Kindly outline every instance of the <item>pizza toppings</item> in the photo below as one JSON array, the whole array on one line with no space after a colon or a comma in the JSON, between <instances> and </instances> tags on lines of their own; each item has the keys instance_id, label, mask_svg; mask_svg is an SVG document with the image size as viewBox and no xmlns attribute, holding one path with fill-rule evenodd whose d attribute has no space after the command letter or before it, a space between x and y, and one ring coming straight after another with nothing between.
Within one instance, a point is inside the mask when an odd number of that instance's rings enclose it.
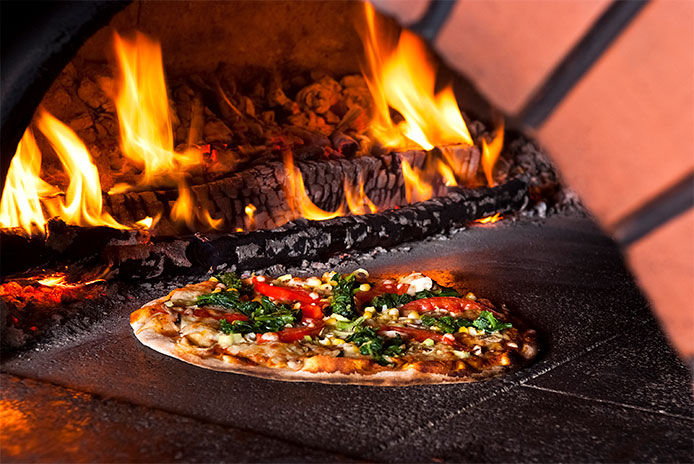
<instances>
[{"instance_id":1,"label":"pizza toppings","mask_svg":"<svg viewBox=\"0 0 694 464\"><path fill-rule=\"evenodd\" d=\"M260 276L243 279L232 273L217 275L205 283L171 292L170 299L150 312L152 318L170 315L177 321L182 350L203 348L224 359L243 359L247 362L301 370L303 366L312 369L329 359L340 358L339 369L367 368L371 371L441 368L443 364L456 371L476 370L510 364L509 355L524 357L526 341L504 313L496 312L491 304L470 294L464 296L455 289L442 286L419 272L395 280L370 280L367 271L359 270L345 276L332 272L319 277L302 278L286 275L276 279Z\"/></svg>"}]
</instances>

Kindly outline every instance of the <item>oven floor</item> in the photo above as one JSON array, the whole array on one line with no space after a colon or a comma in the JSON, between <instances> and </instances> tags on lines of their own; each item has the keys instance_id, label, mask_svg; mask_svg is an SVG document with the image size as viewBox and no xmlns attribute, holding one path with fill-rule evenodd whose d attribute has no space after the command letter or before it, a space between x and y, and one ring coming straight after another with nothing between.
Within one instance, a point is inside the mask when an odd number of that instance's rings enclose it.
<instances>
[{"instance_id":1,"label":"oven floor","mask_svg":"<svg viewBox=\"0 0 694 464\"><path fill-rule=\"evenodd\" d=\"M431 271L444 279L455 279L496 303L504 303L539 329L544 344L542 357L530 367L499 379L471 384L385 388L278 382L205 370L168 358L138 344L128 325L128 313L146 300L145 295L66 342L45 345L2 361L2 461L428 461L669 461L694 461L693 437L694 409L689 371L671 349L624 264L616 246L588 219L555 216L539 225L528 221L462 230L449 239L412 244L410 250L384 253L362 264L372 272Z\"/></svg>"}]
</instances>

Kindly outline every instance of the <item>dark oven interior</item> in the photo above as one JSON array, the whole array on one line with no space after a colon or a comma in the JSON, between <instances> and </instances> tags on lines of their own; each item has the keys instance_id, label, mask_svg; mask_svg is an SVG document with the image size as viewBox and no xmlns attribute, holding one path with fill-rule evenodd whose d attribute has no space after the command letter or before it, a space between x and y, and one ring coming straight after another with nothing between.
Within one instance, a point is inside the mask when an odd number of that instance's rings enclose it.
<instances>
[{"instance_id":1,"label":"dark oven interior","mask_svg":"<svg viewBox=\"0 0 694 464\"><path fill-rule=\"evenodd\" d=\"M468 80L448 68L431 49L392 19L374 12L375 29L368 30L369 9L359 2L276 2L157 2L61 4L44 11L51 19L26 40L37 52L19 55L9 46L3 60L2 166L5 189L16 181L9 160L20 157L19 139L30 161L40 152L41 162L26 165L25 177L39 170L47 184L34 223L2 218L2 401L5 414L2 456L16 460L162 461L261 460L405 460L626 460L686 456L692 405L687 370L669 347L624 262L618 246L595 224L574 193L567 189L542 147L513 120L492 107ZM141 347L131 333L127 314L150 299L221 270L302 275L361 268L380 274L430 273L444 284L460 283L503 303L534 324L542 337L542 356L531 366L502 378L473 384L380 388L280 382L198 369ZM424 50L429 56L410 64L401 91L429 89L433 98L450 91L463 116L438 125L445 105L435 98L409 113L406 97L373 89L395 79L383 61L399 47L397 37L409 37L408 59ZM75 138L83 144L96 174L82 180L82 214L67 215L77 184L64 151L81 151L60 145ZM447 8L435 1L415 29L425 37ZM379 114L378 95L390 104L380 116L390 133L377 136L367 130ZM165 169L136 158L141 152L159 152L172 164ZM123 76L128 65L141 87L127 99L128 81ZM425 140L407 130L422 112ZM170 112L170 121L152 129L158 111ZM98 195L83 194L96 178ZM21 72L32 71L33 79L18 79ZM624 445L624 426L633 440Z\"/></svg>"}]
</instances>

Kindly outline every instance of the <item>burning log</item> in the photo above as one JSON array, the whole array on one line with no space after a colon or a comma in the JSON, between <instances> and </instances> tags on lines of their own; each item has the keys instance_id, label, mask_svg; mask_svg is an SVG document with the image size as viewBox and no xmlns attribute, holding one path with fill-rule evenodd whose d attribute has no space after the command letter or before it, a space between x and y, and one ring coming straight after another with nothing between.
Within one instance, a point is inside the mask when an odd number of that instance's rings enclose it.
<instances>
[{"instance_id":1,"label":"burning log","mask_svg":"<svg viewBox=\"0 0 694 464\"><path fill-rule=\"evenodd\" d=\"M377 247L392 247L403 242L417 240L463 226L477 219L498 213L503 214L522 209L528 202L528 185L524 179L517 179L493 188L459 189L451 191L447 196L377 214L357 216L345 216L323 221L296 220L275 229L249 233L196 235L187 239L168 240L154 239L145 245L125 246L109 246L104 253L121 277L140 278L153 278L168 274L205 271L211 268L224 268L240 271L257 269L276 264L291 264L307 260L323 259L333 254L348 251L361 251Z\"/></svg>"}]
</instances>

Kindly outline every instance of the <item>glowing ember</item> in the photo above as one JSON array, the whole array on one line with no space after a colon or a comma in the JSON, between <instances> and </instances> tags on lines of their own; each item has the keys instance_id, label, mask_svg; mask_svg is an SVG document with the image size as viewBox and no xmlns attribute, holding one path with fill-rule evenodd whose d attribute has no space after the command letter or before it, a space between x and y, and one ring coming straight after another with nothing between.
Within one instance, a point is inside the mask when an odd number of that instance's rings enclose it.
<instances>
[{"instance_id":1,"label":"glowing ember","mask_svg":"<svg viewBox=\"0 0 694 464\"><path fill-rule=\"evenodd\" d=\"M344 215L344 205L342 205L334 212L326 212L313 203L306 192L301 171L294 165L292 153L286 152L284 158L286 181L284 187L285 194L291 211L298 217L303 217L310 220L325 220Z\"/></svg>"},{"instance_id":2,"label":"glowing ember","mask_svg":"<svg viewBox=\"0 0 694 464\"><path fill-rule=\"evenodd\" d=\"M500 221L503 217L500 213L496 213L493 215L478 219L475 222L483 224L491 224Z\"/></svg>"}]
</instances>

